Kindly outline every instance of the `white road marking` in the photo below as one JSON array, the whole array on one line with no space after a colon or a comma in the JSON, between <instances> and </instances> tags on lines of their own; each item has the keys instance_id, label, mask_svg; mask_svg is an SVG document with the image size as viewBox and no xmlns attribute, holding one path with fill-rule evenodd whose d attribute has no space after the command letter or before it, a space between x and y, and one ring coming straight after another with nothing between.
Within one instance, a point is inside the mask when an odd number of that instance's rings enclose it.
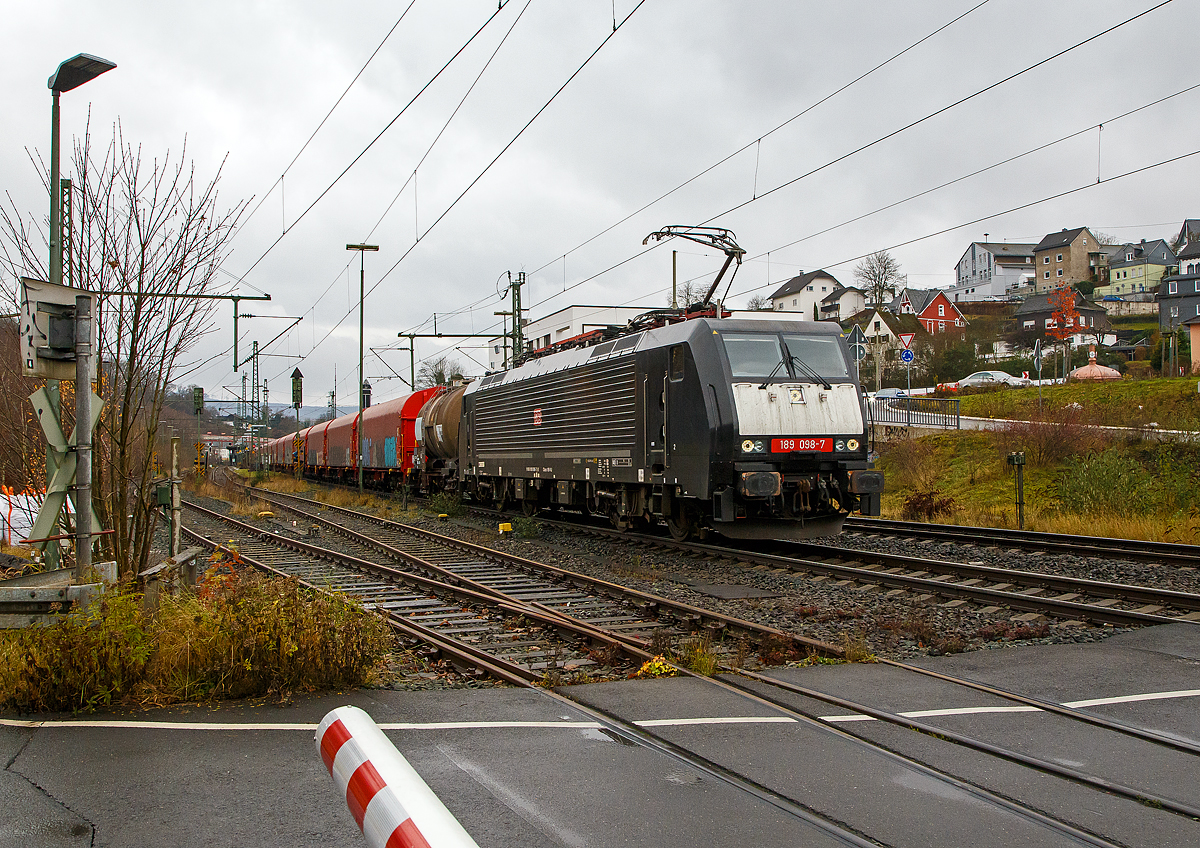
<instances>
[{"instance_id":1,"label":"white road marking","mask_svg":"<svg viewBox=\"0 0 1200 848\"><path fill-rule=\"evenodd\" d=\"M210 731L239 731L256 730L315 731L318 723L206 722L126 720L76 720L54 721L10 719L0 718L0 726L37 729L60 729L83 728L189 730ZM456 722L408 722L378 723L382 730L391 730L545 729L603 729L603 724L591 721L460 721ZM796 719L781 715L759 716L706 717L644 720L635 722L640 727L791 723ZM1061 705L1070 708L1200 697L1200 688L1151 693L1144 693L1066 702ZM987 706L935 709L904 712L898 714L908 718L980 714L1042 712L1039 707L1021 706ZM860 714L839 714L819 717L825 721L836 723L875 721L872 717Z\"/></svg>"}]
</instances>

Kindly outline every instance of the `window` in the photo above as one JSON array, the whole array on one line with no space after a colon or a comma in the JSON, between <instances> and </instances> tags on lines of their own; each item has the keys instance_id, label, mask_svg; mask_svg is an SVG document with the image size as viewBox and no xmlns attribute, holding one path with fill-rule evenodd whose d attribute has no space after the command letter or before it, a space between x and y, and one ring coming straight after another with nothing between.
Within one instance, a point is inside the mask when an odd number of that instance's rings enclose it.
<instances>
[{"instance_id":1,"label":"window","mask_svg":"<svg viewBox=\"0 0 1200 848\"><path fill-rule=\"evenodd\" d=\"M1049 255L1045 255L1043 259L1045 265L1050 263L1050 259Z\"/></svg>"},{"instance_id":2,"label":"window","mask_svg":"<svg viewBox=\"0 0 1200 848\"><path fill-rule=\"evenodd\" d=\"M881 322L880 320L876 320L875 322L874 320L874 329L877 334L880 331L881 327Z\"/></svg>"},{"instance_id":3,"label":"window","mask_svg":"<svg viewBox=\"0 0 1200 848\"><path fill-rule=\"evenodd\" d=\"M1023 321L1023 329L1029 330L1035 328L1035 321L1031 320Z\"/></svg>"},{"instance_id":4,"label":"window","mask_svg":"<svg viewBox=\"0 0 1200 848\"><path fill-rule=\"evenodd\" d=\"M1050 277L1050 273L1048 270L1044 272L1044 279L1049 279Z\"/></svg>"},{"instance_id":5,"label":"window","mask_svg":"<svg viewBox=\"0 0 1200 848\"><path fill-rule=\"evenodd\" d=\"M1051 329L1057 326L1056 322L1054 318L1046 318L1045 321L1045 329Z\"/></svg>"},{"instance_id":6,"label":"window","mask_svg":"<svg viewBox=\"0 0 1200 848\"><path fill-rule=\"evenodd\" d=\"M1176 281L1172 281L1168 283L1168 294L1178 294L1178 285Z\"/></svg>"},{"instance_id":7,"label":"window","mask_svg":"<svg viewBox=\"0 0 1200 848\"><path fill-rule=\"evenodd\" d=\"M779 310L783 310L784 308L784 303L780 302L777 306L778 311Z\"/></svg>"},{"instance_id":8,"label":"window","mask_svg":"<svg viewBox=\"0 0 1200 848\"><path fill-rule=\"evenodd\" d=\"M1062 277L1063 275L1063 269L1059 268L1061 269L1057 269L1057 277Z\"/></svg>"},{"instance_id":9,"label":"window","mask_svg":"<svg viewBox=\"0 0 1200 848\"><path fill-rule=\"evenodd\" d=\"M811 292L814 291L814 286L811 285L807 287L807 291Z\"/></svg>"},{"instance_id":10,"label":"window","mask_svg":"<svg viewBox=\"0 0 1200 848\"><path fill-rule=\"evenodd\" d=\"M1082 245L1086 247L1087 245L1087 239L1085 236L1082 240Z\"/></svg>"},{"instance_id":11,"label":"window","mask_svg":"<svg viewBox=\"0 0 1200 848\"><path fill-rule=\"evenodd\" d=\"M945 313L945 304L938 304L938 313L939 317L944 317Z\"/></svg>"},{"instance_id":12,"label":"window","mask_svg":"<svg viewBox=\"0 0 1200 848\"><path fill-rule=\"evenodd\" d=\"M793 298L793 306L796 306L797 304L797 299L795 298Z\"/></svg>"},{"instance_id":13,"label":"window","mask_svg":"<svg viewBox=\"0 0 1200 848\"><path fill-rule=\"evenodd\" d=\"M1063 254L1059 253L1058 255L1057 253L1056 261L1060 263L1063 259Z\"/></svg>"},{"instance_id":14,"label":"window","mask_svg":"<svg viewBox=\"0 0 1200 848\"><path fill-rule=\"evenodd\" d=\"M943 321L939 321L938 324L938 331L941 332L945 330L945 322Z\"/></svg>"},{"instance_id":15,"label":"window","mask_svg":"<svg viewBox=\"0 0 1200 848\"><path fill-rule=\"evenodd\" d=\"M685 351L686 345L680 344L672 347L670 351L670 380L674 382L683 380L685 372Z\"/></svg>"},{"instance_id":16,"label":"window","mask_svg":"<svg viewBox=\"0 0 1200 848\"><path fill-rule=\"evenodd\" d=\"M1126 261L1133 261L1135 255L1131 252L1126 252L1125 257Z\"/></svg>"},{"instance_id":17,"label":"window","mask_svg":"<svg viewBox=\"0 0 1200 848\"><path fill-rule=\"evenodd\" d=\"M1179 313L1179 307L1174 305L1170 307L1169 313L1171 317L1178 317Z\"/></svg>"}]
</instances>

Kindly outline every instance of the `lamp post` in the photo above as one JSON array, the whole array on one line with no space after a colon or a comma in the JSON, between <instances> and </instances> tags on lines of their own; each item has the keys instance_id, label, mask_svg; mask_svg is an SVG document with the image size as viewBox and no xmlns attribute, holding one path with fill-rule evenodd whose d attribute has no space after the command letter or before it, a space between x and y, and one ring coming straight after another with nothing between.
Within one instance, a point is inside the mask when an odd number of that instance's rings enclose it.
<instances>
[{"instance_id":1,"label":"lamp post","mask_svg":"<svg viewBox=\"0 0 1200 848\"><path fill-rule=\"evenodd\" d=\"M76 582L81 582L91 567L92 528L91 523L91 350L90 346L91 328L90 301L85 297L78 297L76 309L77 359L75 401L77 445L76 488ZM60 94L73 89L116 67L115 63L101 58L81 53L61 63L46 83L52 94L52 123L50 177L51 210L50 233L50 283L61 286L63 273L62 210L60 179ZM54 417L59 417L60 399L58 381L48 381L47 388ZM47 454L47 489L56 469L50 450ZM47 546L49 568L57 567L57 547ZM53 528L50 535L57 535Z\"/></svg>"},{"instance_id":2,"label":"lamp post","mask_svg":"<svg viewBox=\"0 0 1200 848\"><path fill-rule=\"evenodd\" d=\"M359 389L358 393L359 409L357 423L357 466L358 488L361 494L363 490L363 437L362 426L364 373L363 368L364 351L363 347L364 329L363 308L365 284L365 258L364 253L368 251L377 252L379 249L378 245L358 244L346 244L346 250L356 250L360 252L360 311L358 373Z\"/></svg>"}]
</instances>

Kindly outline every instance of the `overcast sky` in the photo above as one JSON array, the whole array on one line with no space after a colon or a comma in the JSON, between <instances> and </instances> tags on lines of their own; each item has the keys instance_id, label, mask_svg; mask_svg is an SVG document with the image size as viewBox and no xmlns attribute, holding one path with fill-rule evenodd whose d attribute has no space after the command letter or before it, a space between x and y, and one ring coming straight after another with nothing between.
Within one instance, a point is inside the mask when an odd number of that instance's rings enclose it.
<instances>
[{"instance_id":1,"label":"overcast sky","mask_svg":"<svg viewBox=\"0 0 1200 848\"><path fill-rule=\"evenodd\" d=\"M1172 238L1188 215L1200 217L1200 154L974 224L977 219L1200 150L1200 88L1118 120L1117 116L1200 83L1195 52L1200 13L1196 0L1177 0L833 165L844 156L1155 6L1154 0L925 0L921 3L658 0L508 0L473 42L300 221L299 217L498 8L495 0L418 0L367 64L409 3L363 0L352 7L322 2L0 2L5 48L0 64L5 120L0 142L0 182L18 208L47 216L48 201L28 151L48 159L50 99L45 80L62 60L83 51L117 62L117 69L62 97L64 151L82 130L90 107L93 131L104 137L115 122L150 156L187 153L205 183L225 160L220 186L223 207L248 198L257 210L235 239L221 279L247 293L269 292L274 300L243 311L305 319L268 352L305 358L263 358L272 401L286 401L292 368L304 371L306 405L325 403L336 367L339 406L352 406L357 358L358 257L344 245L368 240L382 249L366 256L366 346L396 346L398 332L442 332L480 333L496 327L507 272L527 271L525 303L534 319L573 303L661 306L670 298L671 249L678 249L680 278L712 278L724 257L678 239L639 256L645 235L666 225L707 223L732 229L748 255L728 298L736 306L801 272L824 268L849 285L859 256L889 247L915 288L946 287L971 240L1037 242L1048 232L1085 225L1124 240ZM232 309L222 304L215 333L201 340L189 356L205 365L181 380L220 398L242 383L231 367ZM419 341L419 359L449 351L472 373L482 373L480 341ZM1087 128L1077 137L852 223L843 223ZM610 40L444 218L438 219L609 35ZM408 390L369 354L366 371L379 401ZM242 344L274 337L287 322L257 318L241 322ZM278 179L361 69L362 74L282 181ZM636 211L742 148L747 149L644 211ZM927 36L911 50L807 112L838 89ZM407 352L382 353L393 369L408 376ZM475 86L413 177L413 172L478 75Z\"/></svg>"}]
</instances>

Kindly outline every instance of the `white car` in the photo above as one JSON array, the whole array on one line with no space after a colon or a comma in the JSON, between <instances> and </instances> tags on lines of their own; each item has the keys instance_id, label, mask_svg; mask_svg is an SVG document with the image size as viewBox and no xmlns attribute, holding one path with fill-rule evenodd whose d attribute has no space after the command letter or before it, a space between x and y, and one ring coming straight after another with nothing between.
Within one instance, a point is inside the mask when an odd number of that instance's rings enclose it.
<instances>
[{"instance_id":1,"label":"white car","mask_svg":"<svg viewBox=\"0 0 1200 848\"><path fill-rule=\"evenodd\" d=\"M963 388L975 388L989 386L1027 387L1033 384L1030 379L1023 377L1017 377L1001 371L988 370L975 372L954 383L944 386L955 390Z\"/></svg>"}]
</instances>

